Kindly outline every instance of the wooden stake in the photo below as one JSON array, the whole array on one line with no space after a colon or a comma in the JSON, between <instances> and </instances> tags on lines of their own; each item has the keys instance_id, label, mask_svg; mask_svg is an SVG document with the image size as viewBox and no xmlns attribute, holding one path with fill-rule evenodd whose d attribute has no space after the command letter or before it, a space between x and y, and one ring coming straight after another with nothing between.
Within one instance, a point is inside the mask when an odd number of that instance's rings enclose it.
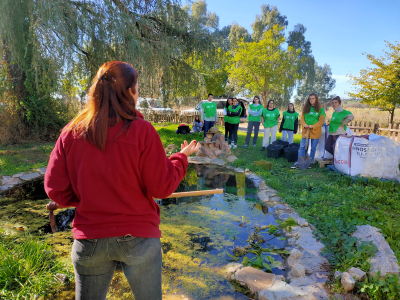
<instances>
[{"instance_id":1,"label":"wooden stake","mask_svg":"<svg viewBox=\"0 0 400 300\"><path fill-rule=\"evenodd\" d=\"M212 190L204 190L196 191L180 192L174 193L167 197L165 198L177 198L184 197L197 196L215 194L221 194L223 193L223 189L216 189Z\"/></svg>"},{"instance_id":2,"label":"wooden stake","mask_svg":"<svg viewBox=\"0 0 400 300\"><path fill-rule=\"evenodd\" d=\"M223 189L214 189L212 190L205 190L195 191L181 192L173 193L167 197L165 198L177 198L184 197L197 196L208 195L217 194L221 194L223 193ZM62 207L55 203L51 201L46 207L47 210L52 211L56 210Z\"/></svg>"}]
</instances>

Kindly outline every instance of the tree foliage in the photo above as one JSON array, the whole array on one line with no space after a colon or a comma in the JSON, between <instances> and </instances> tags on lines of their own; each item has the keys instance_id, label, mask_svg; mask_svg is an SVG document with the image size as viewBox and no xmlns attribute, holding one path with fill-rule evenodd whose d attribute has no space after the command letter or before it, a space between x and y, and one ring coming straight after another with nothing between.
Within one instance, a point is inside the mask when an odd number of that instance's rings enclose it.
<instances>
[{"instance_id":1,"label":"tree foliage","mask_svg":"<svg viewBox=\"0 0 400 300\"><path fill-rule=\"evenodd\" d=\"M249 43L243 42L238 42L238 45L232 53L232 58L230 66L228 70L230 83L240 90L247 90L256 94L260 94L265 106L269 96L273 93L280 93L284 91L284 87L293 83L298 76L297 69L297 63L300 50L296 50L292 47L288 47L286 51L283 47L286 38L282 35L283 27L275 25L269 30L264 32L262 39L258 42L254 41Z\"/></svg>"},{"instance_id":2,"label":"tree foliage","mask_svg":"<svg viewBox=\"0 0 400 300\"><path fill-rule=\"evenodd\" d=\"M234 49L239 41L250 42L251 40L250 36L248 32L245 28L241 26L236 23L233 23L230 28L230 30L228 38L230 49Z\"/></svg>"},{"instance_id":3,"label":"tree foliage","mask_svg":"<svg viewBox=\"0 0 400 300\"><path fill-rule=\"evenodd\" d=\"M262 15L256 15L256 19L252 26L253 32L251 37L253 41L258 41L262 39L265 31L272 30L275 25L286 28L288 25L287 17L281 14L278 10L276 6L266 5L261 5ZM282 35L283 34L283 30L274 33Z\"/></svg>"},{"instance_id":4,"label":"tree foliage","mask_svg":"<svg viewBox=\"0 0 400 300\"><path fill-rule=\"evenodd\" d=\"M359 76L349 76L355 86L359 86L361 87L354 92L349 94L350 96L362 99L362 103L388 111L390 115L390 123L393 124L393 120L395 108L400 105L400 42L397 45L386 42L386 44L390 51L385 52L385 56L378 58L370 54L364 54L374 67L361 70Z\"/></svg>"},{"instance_id":5,"label":"tree foliage","mask_svg":"<svg viewBox=\"0 0 400 300\"><path fill-rule=\"evenodd\" d=\"M200 73L187 63L187 58L194 54L203 57L211 57L221 45L221 35L218 29L218 18L215 13L208 12L204 1L197 1L182 7L179 0L102 0L88 1L84 0L24 1L3 0L0 4L0 38L3 60L3 70L7 71L3 83L2 96L12 97L23 122L29 128L43 131L50 127L58 128L65 123L65 118L60 118L62 110L59 104L66 104L58 99L71 99L71 91L82 97L88 88L95 73L100 65L109 60L129 61L139 72L139 78L142 95L162 97L165 103L184 91L188 94L193 93L193 85L188 85L188 78L197 78L197 86L206 84Z\"/></svg>"},{"instance_id":6,"label":"tree foliage","mask_svg":"<svg viewBox=\"0 0 400 300\"><path fill-rule=\"evenodd\" d=\"M332 77L332 72L330 66L326 64L324 66L320 66L316 63L314 63L313 75L311 78L305 75L300 82L295 99L296 104L302 105L307 98L310 93L316 93L321 101L321 102L325 102L333 96L329 94L334 88L337 81Z\"/></svg>"}]
</instances>

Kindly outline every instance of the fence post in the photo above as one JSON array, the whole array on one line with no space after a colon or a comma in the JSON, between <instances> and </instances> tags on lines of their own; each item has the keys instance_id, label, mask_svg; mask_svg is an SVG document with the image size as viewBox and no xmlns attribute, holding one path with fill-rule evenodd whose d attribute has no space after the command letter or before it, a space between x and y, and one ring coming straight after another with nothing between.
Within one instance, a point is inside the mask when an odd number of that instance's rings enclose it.
<instances>
[{"instance_id":1,"label":"fence post","mask_svg":"<svg viewBox=\"0 0 400 300\"><path fill-rule=\"evenodd\" d=\"M374 127L373 132L375 134L377 134L378 130L378 124L376 123L374 123Z\"/></svg>"}]
</instances>

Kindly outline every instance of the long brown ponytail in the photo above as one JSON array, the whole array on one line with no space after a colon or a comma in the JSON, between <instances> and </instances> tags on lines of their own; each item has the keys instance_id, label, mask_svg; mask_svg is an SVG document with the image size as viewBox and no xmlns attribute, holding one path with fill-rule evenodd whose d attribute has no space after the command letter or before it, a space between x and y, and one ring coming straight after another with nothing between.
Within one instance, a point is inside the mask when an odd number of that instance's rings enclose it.
<instances>
[{"instance_id":1,"label":"long brown ponytail","mask_svg":"<svg viewBox=\"0 0 400 300\"><path fill-rule=\"evenodd\" d=\"M81 136L103 151L106 143L108 128L112 127L119 121L123 121L124 125L121 131L129 129L132 121L136 118L137 114L135 106L135 102L129 91L130 87L135 94L135 89L138 78L137 72L129 63L117 61L112 61L104 64L100 67L95 77L87 95L87 104L83 110L74 118L65 130L72 130L74 134Z\"/></svg>"}]
</instances>

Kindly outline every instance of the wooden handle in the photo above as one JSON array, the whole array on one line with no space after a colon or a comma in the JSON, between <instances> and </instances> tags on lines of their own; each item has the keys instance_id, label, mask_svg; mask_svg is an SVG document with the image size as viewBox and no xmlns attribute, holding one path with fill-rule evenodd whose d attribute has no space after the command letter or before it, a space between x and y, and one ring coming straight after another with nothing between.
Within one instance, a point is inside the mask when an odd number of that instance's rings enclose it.
<instances>
[{"instance_id":1,"label":"wooden handle","mask_svg":"<svg viewBox=\"0 0 400 300\"><path fill-rule=\"evenodd\" d=\"M182 197L197 196L215 194L221 194L223 193L223 189L214 189L212 190L205 190L195 191L181 192L173 193L169 196L165 198L177 198ZM57 204L56 203L51 201L46 207L47 210L52 211L56 210L62 207Z\"/></svg>"},{"instance_id":2,"label":"wooden handle","mask_svg":"<svg viewBox=\"0 0 400 300\"><path fill-rule=\"evenodd\" d=\"M204 190L196 191L180 192L174 193L167 197L165 198L177 198L182 197L197 196L215 194L221 194L223 193L223 189L216 189L212 190Z\"/></svg>"}]
</instances>

